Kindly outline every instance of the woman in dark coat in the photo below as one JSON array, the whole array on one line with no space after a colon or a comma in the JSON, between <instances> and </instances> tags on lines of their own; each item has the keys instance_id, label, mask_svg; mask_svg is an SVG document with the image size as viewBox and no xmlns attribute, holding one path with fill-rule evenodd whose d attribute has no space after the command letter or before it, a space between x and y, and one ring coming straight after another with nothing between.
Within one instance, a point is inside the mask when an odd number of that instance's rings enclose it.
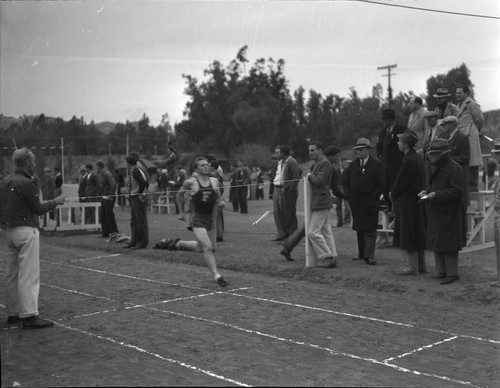
<instances>
[{"instance_id":1,"label":"woman in dark coat","mask_svg":"<svg viewBox=\"0 0 500 388\"><path fill-rule=\"evenodd\" d=\"M464 174L461 166L450 158L450 148L447 140L439 138L431 141L428 157L436 169L430 178L430 183L427 189L419 193L419 197L428 202L427 249L434 251L436 266L436 278L443 279L440 284L449 284L459 279L458 268L458 260L459 252L466 244L466 226L464 196Z\"/></svg>"},{"instance_id":2,"label":"woman in dark coat","mask_svg":"<svg viewBox=\"0 0 500 388\"><path fill-rule=\"evenodd\" d=\"M408 130L402 134L397 135L399 139L398 144L399 148L404 154L402 165L391 191L391 197L395 214L395 220L393 242L393 246L400 248L410 268L396 274L401 275L418 275L419 272L426 272L425 259L425 245L426 241L425 230L425 210L423 205L417 203L419 200L418 194L425 189L425 171L423 159L416 152L414 147L417 142L418 138L414 132Z\"/></svg>"}]
</instances>

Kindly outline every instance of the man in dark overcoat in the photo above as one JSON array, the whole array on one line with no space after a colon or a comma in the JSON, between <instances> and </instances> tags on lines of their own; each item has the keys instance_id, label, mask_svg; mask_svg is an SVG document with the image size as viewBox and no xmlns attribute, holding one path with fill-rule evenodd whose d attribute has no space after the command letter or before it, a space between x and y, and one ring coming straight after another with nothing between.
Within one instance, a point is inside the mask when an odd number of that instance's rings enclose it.
<instances>
[{"instance_id":1,"label":"man in dark overcoat","mask_svg":"<svg viewBox=\"0 0 500 388\"><path fill-rule=\"evenodd\" d=\"M395 215L393 242L393 246L399 247L408 267L402 271L397 273L399 275L417 275L421 272L426 273L425 258L425 244L426 240L425 231L425 210L424 206L418 203L419 199L418 195L426 186L424 163L422 157L417 154L415 147L418 140L417 134L410 130L406 130L403 134L398 135L399 140L398 144L400 149L404 154L402 165L400 171L392 188L391 193Z\"/></svg>"},{"instance_id":2,"label":"man in dark overcoat","mask_svg":"<svg viewBox=\"0 0 500 388\"><path fill-rule=\"evenodd\" d=\"M458 266L459 251L466 245L466 226L464 196L464 175L462 167L451 159L449 143L446 139L439 138L431 141L428 156L432 165L437 167L431 176L429 186L418 195L424 201L428 201L427 249L434 251L436 267L436 278L442 279L441 284L449 284L459 279Z\"/></svg>"},{"instance_id":3,"label":"man in dark overcoat","mask_svg":"<svg viewBox=\"0 0 500 388\"><path fill-rule=\"evenodd\" d=\"M372 147L369 140L365 138L359 138L354 149L357 160L352 161L347 169L342 183L345 195L348 199L351 210L353 221L353 230L357 231L358 256L353 260L365 260L366 263L372 265L377 264L374 258L377 229L378 225L379 201L381 195L385 187L385 181L384 168L381 162L374 158L370 157L369 152Z\"/></svg>"},{"instance_id":4,"label":"man in dark overcoat","mask_svg":"<svg viewBox=\"0 0 500 388\"><path fill-rule=\"evenodd\" d=\"M403 154L398 147L398 134L402 134L406 129L406 128L396 123L396 117L394 109L387 109L382 112L382 120L384 124L384 127L379 134L376 150L378 159L382 161L385 169L385 179L386 185L383 192L388 213L392 211L392 204L390 198L389 193L396 179L402 163Z\"/></svg>"}]
</instances>

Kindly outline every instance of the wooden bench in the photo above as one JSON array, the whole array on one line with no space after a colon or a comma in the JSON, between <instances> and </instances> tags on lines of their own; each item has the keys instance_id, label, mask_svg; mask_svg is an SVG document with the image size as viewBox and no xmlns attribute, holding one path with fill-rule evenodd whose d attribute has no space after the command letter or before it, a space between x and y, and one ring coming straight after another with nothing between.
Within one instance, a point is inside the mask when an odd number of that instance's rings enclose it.
<instances>
[{"instance_id":1,"label":"wooden bench","mask_svg":"<svg viewBox=\"0 0 500 388\"><path fill-rule=\"evenodd\" d=\"M383 241L385 245L389 243L389 235L394 233L394 229L393 231L394 225L394 217L392 214L392 220L389 220L388 214L384 211L379 211L379 223L380 227L377 231L377 239L376 243L379 244Z\"/></svg>"},{"instance_id":2,"label":"wooden bench","mask_svg":"<svg viewBox=\"0 0 500 388\"><path fill-rule=\"evenodd\" d=\"M176 209L175 204L171 202L169 194L167 190L167 195L162 195L158 196L158 198L156 202L151 204L151 213L155 213L155 209L158 213L162 213L165 209L167 213L168 214L175 213Z\"/></svg>"},{"instance_id":3,"label":"wooden bench","mask_svg":"<svg viewBox=\"0 0 500 388\"><path fill-rule=\"evenodd\" d=\"M99 213L101 205L100 202L67 202L54 209L55 220L51 220L48 212L42 216L43 224L42 229L46 231L60 231L83 230L87 230L100 231L101 229ZM85 217L85 213L87 213L87 217ZM88 221L89 218L93 220Z\"/></svg>"},{"instance_id":4,"label":"wooden bench","mask_svg":"<svg viewBox=\"0 0 500 388\"><path fill-rule=\"evenodd\" d=\"M467 238L466 247L464 250L468 251L487 248L493 246L495 242L486 242L485 224L494 211L494 192L491 190L482 190L484 191L472 192L469 193L470 199L470 205L466 211L467 227ZM474 240L479 235L479 244L473 244Z\"/></svg>"}]
</instances>

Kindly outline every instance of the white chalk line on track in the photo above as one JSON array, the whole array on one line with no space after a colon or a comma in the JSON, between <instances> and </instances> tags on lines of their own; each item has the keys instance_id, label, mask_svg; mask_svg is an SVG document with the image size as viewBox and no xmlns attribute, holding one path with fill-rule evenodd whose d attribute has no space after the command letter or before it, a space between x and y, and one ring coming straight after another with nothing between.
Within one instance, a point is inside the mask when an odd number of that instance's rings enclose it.
<instances>
[{"instance_id":1,"label":"white chalk line on track","mask_svg":"<svg viewBox=\"0 0 500 388\"><path fill-rule=\"evenodd\" d=\"M63 320L72 320L78 318L104 314L122 310L142 308L163 313L166 313L193 320L205 322L230 328L239 331L297 345L310 347L317 350L324 351L333 356L341 356L378 365L382 365L401 372L429 377L473 387L479 387L469 382L450 378L446 376L423 372L402 367L388 362L396 358L391 358L381 361L371 358L362 357L352 354L337 351L333 349L316 344L285 338L275 335L244 328L239 326L209 319L194 316L178 312L151 307L151 306L171 302L180 299L189 299L219 294L222 292L215 292L213 293L152 303L150 304L132 305L123 309L111 309L73 317L60 319L55 322L59 326L100 339L106 340L115 344L140 351L163 360L177 364L209 375L218 378L243 386L250 386L224 377L197 367L186 364L180 361L167 358L134 345L133 345L107 337L95 334L66 325L59 323ZM109 298L78 292L80 291L63 289L75 293L110 300L114 300ZM421 349L432 347L428 345ZM438 341L440 343L451 340ZM413 351L406 354L415 353ZM55 289L60 287L53 286Z\"/></svg>"},{"instance_id":2,"label":"white chalk line on track","mask_svg":"<svg viewBox=\"0 0 500 388\"><path fill-rule=\"evenodd\" d=\"M107 341L117 345L143 353L147 355L152 356L159 359L194 371L199 372L223 381L227 382L232 383L239 386L249 387L250 385L245 384L236 380L224 377L208 370L204 369L176 360L166 357L156 353L151 352L145 349L135 345L115 339L96 334L82 330L66 325L64 325L56 321L55 324L64 328L92 337Z\"/></svg>"},{"instance_id":3,"label":"white chalk line on track","mask_svg":"<svg viewBox=\"0 0 500 388\"><path fill-rule=\"evenodd\" d=\"M424 328L409 324L360 315L348 313L332 310L287 302L241 294L236 294L233 289L231 295L272 303L319 311L360 319L367 320L394 325L434 332L452 336L473 339L478 341L489 342L496 344L500 344L500 340L485 339L480 337L454 333L442 330L429 328ZM188 286L176 283L172 283L122 274L91 268L74 266L59 262L53 262L44 260L44 262L55 265L61 265L73 268L110 275L115 276L129 278L137 280L187 288L192 289L206 291L212 291L207 289L199 287ZM252 289L252 287L242 289Z\"/></svg>"},{"instance_id":4,"label":"white chalk line on track","mask_svg":"<svg viewBox=\"0 0 500 388\"><path fill-rule=\"evenodd\" d=\"M122 255L119 253L116 254L113 254L97 256L93 257L77 259L73 259L69 261L71 262L76 262L90 260L105 258L120 256Z\"/></svg>"},{"instance_id":5,"label":"white chalk line on track","mask_svg":"<svg viewBox=\"0 0 500 388\"><path fill-rule=\"evenodd\" d=\"M223 293L232 294L228 292L212 292L210 293L180 298L139 305L134 305L128 302L129 306L122 309L110 309L78 316L71 317L58 320L59 322L63 320L71 320L79 318L105 314L122 310L127 310L141 308L174 315L193 320L205 322L230 328L236 330L280 341L286 342L300 346L307 346L318 350L325 351L333 356L342 356L358 360L385 366L401 372L408 373L430 377L461 384L475 387L475 385L469 382L450 378L446 376L412 370L388 362L397 358L401 358L403 355L391 358L381 361L371 358L362 357L352 354L341 352L319 345L281 337L275 335L252 330L235 325L172 311L151 307L153 306L181 300L194 299L194 298L210 296ZM89 334L97 338L105 339L118 344L123 344L113 339L93 334L58 323L62 326L85 334ZM93 297L106 299L111 301L114 299L89 294L74 290L63 289L67 291ZM430 346L428 345L413 351L403 354L408 355L446 341L451 339L447 339L436 343ZM174 360L176 363L183 364L182 362ZM63 288L53 286L52 287L61 289ZM133 344L129 347L136 348ZM457 336L451 338L454 340Z\"/></svg>"},{"instance_id":6,"label":"white chalk line on track","mask_svg":"<svg viewBox=\"0 0 500 388\"><path fill-rule=\"evenodd\" d=\"M470 386L476 386L470 382L453 379L449 377L412 370L389 363L388 361L395 359L394 357L381 361L340 352L318 345L305 343L279 337L269 334L259 332L220 322L164 310L153 308L146 305L137 305L136 308L140 307L186 317L187 318L209 322L220 325L222 325L247 332L292 343L299 345L304 345L323 350L333 355L343 356L387 366L396 370L403 372L426 376ZM368 317L308 306L273 300L265 298L254 297L246 295L226 292L215 292L214 294L218 294L222 293L257 300L319 311L374 321L411 328L419 328L414 325ZM179 286L183 285L136 277L128 275L114 273L106 271L83 267L79 267L57 262L44 261L47 263L68 266L66 267L81 269L116 276L157 283ZM453 334L445 331L433 329L422 328L420 329L447 334L451 334L455 337L471 338L476 340L500 343L500 341L482 339L482 338L464 335ZM194 289L202 289L197 287L184 286L184 287ZM154 304L163 303L168 303L169 301L155 302ZM79 331L77 328L73 330ZM132 306L126 309L133 308ZM109 312L114 310L108 310Z\"/></svg>"},{"instance_id":7,"label":"white chalk line on track","mask_svg":"<svg viewBox=\"0 0 500 388\"><path fill-rule=\"evenodd\" d=\"M415 329L426 331L434 332L451 336L454 336L471 339L479 341L488 342L496 344L500 344L500 340L484 339L484 338L468 335L453 333L443 330L428 328L424 328L410 324L403 323L360 315L348 313L332 310L287 302L279 301L272 299L251 296L242 294L233 293L230 295L241 297L272 303L300 308L323 312L359 319L372 321Z\"/></svg>"},{"instance_id":8,"label":"white chalk line on track","mask_svg":"<svg viewBox=\"0 0 500 388\"><path fill-rule=\"evenodd\" d=\"M405 357L413 354L433 347L450 341L454 340L458 338L458 336L453 336L443 340L432 343L431 344L420 347L409 352L404 353L400 355L389 358L383 360L384 363Z\"/></svg>"},{"instance_id":9,"label":"white chalk line on track","mask_svg":"<svg viewBox=\"0 0 500 388\"><path fill-rule=\"evenodd\" d=\"M54 265L66 266L66 267L78 269L102 274L115 276L135 280L143 281L147 282L160 284L164 285L173 286L201 291L212 291L205 288L199 287L189 286L178 283L173 283L151 279L143 278L130 275L115 273L88 267L82 267L74 265L69 265L63 262L53 262L45 260L40 260L43 262Z\"/></svg>"},{"instance_id":10,"label":"white chalk line on track","mask_svg":"<svg viewBox=\"0 0 500 388\"><path fill-rule=\"evenodd\" d=\"M450 336L455 336L496 344L500 344L500 340L486 339L480 337L463 334L458 334L443 330L419 327L412 324L403 323L371 317L332 310L287 302L271 299L235 293L233 289L230 295L256 300L304 309L324 312L347 317L371 321L416 329L438 333ZM96 269L85 267L74 266L58 262L43 261L50 264L60 265L83 270L132 279L137 280L175 286L191 289L206 291L213 291L208 289L183 285L182 284L172 283L143 278ZM244 288L248 290L252 288Z\"/></svg>"}]
</instances>

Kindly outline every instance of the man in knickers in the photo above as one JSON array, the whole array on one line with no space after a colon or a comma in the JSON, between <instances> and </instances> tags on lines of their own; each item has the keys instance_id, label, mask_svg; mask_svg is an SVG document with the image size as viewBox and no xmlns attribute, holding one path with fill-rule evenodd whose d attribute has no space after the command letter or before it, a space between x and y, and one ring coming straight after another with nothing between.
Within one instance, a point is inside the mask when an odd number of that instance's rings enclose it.
<instances>
[{"instance_id":1,"label":"man in knickers","mask_svg":"<svg viewBox=\"0 0 500 388\"><path fill-rule=\"evenodd\" d=\"M186 241L178 238L167 241L167 248L170 250L181 250L196 251L202 253L205 261L215 280L220 286L224 287L229 285L218 272L214 253L214 246L207 232L212 229L214 217L215 205L219 206L223 206L223 200L220 194L218 179L209 177L210 170L209 163L206 158L200 157L194 160L193 167L194 172L190 178L185 180L182 186L175 197L180 210L182 207L184 193L189 193L193 206L193 215L191 223L196 240L192 241ZM189 215L183 215L179 218L184 221L189 220Z\"/></svg>"}]
</instances>

